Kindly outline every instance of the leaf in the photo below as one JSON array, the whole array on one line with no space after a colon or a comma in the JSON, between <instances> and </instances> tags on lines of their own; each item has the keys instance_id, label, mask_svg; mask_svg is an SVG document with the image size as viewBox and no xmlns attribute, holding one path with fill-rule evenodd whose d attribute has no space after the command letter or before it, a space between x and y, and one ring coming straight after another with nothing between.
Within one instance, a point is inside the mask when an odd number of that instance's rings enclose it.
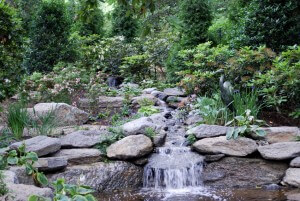
<instances>
[{"instance_id":1,"label":"leaf","mask_svg":"<svg viewBox=\"0 0 300 201\"><path fill-rule=\"evenodd\" d=\"M77 190L78 193L82 195L84 195L89 194L94 192L94 190L89 187L85 186L80 186Z\"/></svg>"},{"instance_id":2,"label":"leaf","mask_svg":"<svg viewBox=\"0 0 300 201\"><path fill-rule=\"evenodd\" d=\"M258 129L254 132L259 136L265 136L266 134L266 132L264 130Z\"/></svg>"},{"instance_id":3,"label":"leaf","mask_svg":"<svg viewBox=\"0 0 300 201\"><path fill-rule=\"evenodd\" d=\"M236 116L235 118L236 120L242 122L240 121L245 121L245 118L242 116Z\"/></svg>"},{"instance_id":4,"label":"leaf","mask_svg":"<svg viewBox=\"0 0 300 201\"><path fill-rule=\"evenodd\" d=\"M245 125L240 127L239 128L240 133L245 133L245 132L247 128L247 126Z\"/></svg>"},{"instance_id":5,"label":"leaf","mask_svg":"<svg viewBox=\"0 0 300 201\"><path fill-rule=\"evenodd\" d=\"M29 163L25 163L25 170L27 175L32 175L34 172L34 167Z\"/></svg>"},{"instance_id":6,"label":"leaf","mask_svg":"<svg viewBox=\"0 0 300 201\"><path fill-rule=\"evenodd\" d=\"M238 138L240 131L239 129L235 129L234 132L233 138L236 139Z\"/></svg>"},{"instance_id":7,"label":"leaf","mask_svg":"<svg viewBox=\"0 0 300 201\"><path fill-rule=\"evenodd\" d=\"M62 192L64 188L64 182L65 182L63 178L61 178L57 179L54 183L53 181L53 185L55 189L56 193L58 193L58 194Z\"/></svg>"},{"instance_id":8,"label":"leaf","mask_svg":"<svg viewBox=\"0 0 300 201\"><path fill-rule=\"evenodd\" d=\"M74 195L76 196L72 197L72 201L88 201L84 196L80 195Z\"/></svg>"},{"instance_id":9,"label":"leaf","mask_svg":"<svg viewBox=\"0 0 300 201\"><path fill-rule=\"evenodd\" d=\"M227 126L231 125L234 121L235 120L233 120L232 120L228 122L224 125Z\"/></svg>"},{"instance_id":10,"label":"leaf","mask_svg":"<svg viewBox=\"0 0 300 201\"><path fill-rule=\"evenodd\" d=\"M16 165L18 162L18 158L13 156L9 156L7 159L7 163L11 165Z\"/></svg>"},{"instance_id":11,"label":"leaf","mask_svg":"<svg viewBox=\"0 0 300 201\"><path fill-rule=\"evenodd\" d=\"M232 127L228 128L228 129L226 133L226 138L227 140L231 139L233 134L235 130L233 127Z\"/></svg>"},{"instance_id":12,"label":"leaf","mask_svg":"<svg viewBox=\"0 0 300 201\"><path fill-rule=\"evenodd\" d=\"M36 195L31 195L28 199L28 201L38 201L39 199L40 198Z\"/></svg>"},{"instance_id":13,"label":"leaf","mask_svg":"<svg viewBox=\"0 0 300 201\"><path fill-rule=\"evenodd\" d=\"M36 153L34 152L31 152L27 153L25 158L28 159L29 159L35 162L38 161L38 157Z\"/></svg>"},{"instance_id":14,"label":"leaf","mask_svg":"<svg viewBox=\"0 0 300 201\"><path fill-rule=\"evenodd\" d=\"M93 195L89 194L84 197L89 201L97 201L95 197Z\"/></svg>"},{"instance_id":15,"label":"leaf","mask_svg":"<svg viewBox=\"0 0 300 201\"><path fill-rule=\"evenodd\" d=\"M45 186L48 185L48 180L46 176L42 173L38 172L37 175L37 181L41 184Z\"/></svg>"},{"instance_id":16,"label":"leaf","mask_svg":"<svg viewBox=\"0 0 300 201\"><path fill-rule=\"evenodd\" d=\"M56 194L54 198L54 200L59 201L71 201L70 197L69 199L68 196L61 194Z\"/></svg>"}]
</instances>

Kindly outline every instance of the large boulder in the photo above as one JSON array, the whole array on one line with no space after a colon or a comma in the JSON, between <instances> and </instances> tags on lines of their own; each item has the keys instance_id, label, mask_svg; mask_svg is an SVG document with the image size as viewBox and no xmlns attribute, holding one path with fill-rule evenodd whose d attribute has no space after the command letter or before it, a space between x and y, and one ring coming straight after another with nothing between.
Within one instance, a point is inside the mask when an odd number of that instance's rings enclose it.
<instances>
[{"instance_id":1,"label":"large boulder","mask_svg":"<svg viewBox=\"0 0 300 201\"><path fill-rule=\"evenodd\" d=\"M246 156L250 154L251 154L257 150L257 146L255 141L251 139L242 137L235 139L227 140L225 136L221 136L219 137L211 138L207 138L200 140L196 142L192 145L193 148L200 153L207 154L218 154L220 153L225 154L231 156Z\"/></svg>"},{"instance_id":2,"label":"large boulder","mask_svg":"<svg viewBox=\"0 0 300 201\"><path fill-rule=\"evenodd\" d=\"M95 190L99 192L106 191L130 189L136 189L142 186L143 168L139 167L127 162L116 161L107 163L103 162L100 162L88 165L80 165L68 167L64 172L47 176L50 182L54 181L58 178L64 178L66 183L71 184L77 184L80 179L82 184L90 186Z\"/></svg>"},{"instance_id":3,"label":"large boulder","mask_svg":"<svg viewBox=\"0 0 300 201\"><path fill-rule=\"evenodd\" d=\"M148 117L143 117L138 119L137 119L124 124L122 127L122 128L124 135L128 136L130 135L145 134L146 128L151 128L155 130L157 129L158 125L154 124L152 119Z\"/></svg>"},{"instance_id":4,"label":"large boulder","mask_svg":"<svg viewBox=\"0 0 300 201\"><path fill-rule=\"evenodd\" d=\"M153 145L151 139L144 135L133 135L124 138L114 143L107 148L107 156L110 158L120 159L122 160L139 158L148 154L152 152L153 148Z\"/></svg>"},{"instance_id":5,"label":"large boulder","mask_svg":"<svg viewBox=\"0 0 300 201\"><path fill-rule=\"evenodd\" d=\"M270 127L268 128L263 128L264 131L265 129L266 135L264 136L264 140L271 144L273 143L286 142L296 141L297 137L300 137L300 132L298 127Z\"/></svg>"},{"instance_id":6,"label":"large boulder","mask_svg":"<svg viewBox=\"0 0 300 201\"><path fill-rule=\"evenodd\" d=\"M250 187L254 188L258 186L269 184L278 184L281 180L284 175L286 170L288 167L286 163L277 162L269 161L263 159L249 158L230 157L226 157L218 161L210 163L205 166L203 170L203 176L204 184L208 186L220 188L235 188Z\"/></svg>"},{"instance_id":7,"label":"large boulder","mask_svg":"<svg viewBox=\"0 0 300 201\"><path fill-rule=\"evenodd\" d=\"M164 93L168 96L184 96L185 94L185 92L178 88L166 88L164 91Z\"/></svg>"},{"instance_id":8,"label":"large boulder","mask_svg":"<svg viewBox=\"0 0 300 201\"><path fill-rule=\"evenodd\" d=\"M64 148L86 148L91 147L103 141L110 135L109 133L105 131L105 132L98 130L80 130L64 136L61 139L61 146Z\"/></svg>"},{"instance_id":9,"label":"large boulder","mask_svg":"<svg viewBox=\"0 0 300 201\"><path fill-rule=\"evenodd\" d=\"M25 143L27 152L36 152L39 157L42 156L57 152L61 147L61 143L59 139L45 136L38 136L24 141L22 142L12 143L14 144L10 145L10 149L16 149L20 147L23 143Z\"/></svg>"},{"instance_id":10,"label":"large boulder","mask_svg":"<svg viewBox=\"0 0 300 201\"><path fill-rule=\"evenodd\" d=\"M36 195L41 196L47 198L53 198L53 193L51 189L49 188L40 188L33 185L17 184L10 183L6 185L9 190L9 194L7 199L4 200L9 201L27 201L30 196L32 195Z\"/></svg>"},{"instance_id":11,"label":"large boulder","mask_svg":"<svg viewBox=\"0 0 300 201\"><path fill-rule=\"evenodd\" d=\"M202 124L200 125L190 129L187 131L187 135L193 134L199 139L205 138L216 137L226 135L226 133L228 129L228 127L215 125L210 125Z\"/></svg>"},{"instance_id":12,"label":"large boulder","mask_svg":"<svg viewBox=\"0 0 300 201\"><path fill-rule=\"evenodd\" d=\"M101 161L102 158L103 160L104 154L102 153L97 149L61 149L61 150L53 155L53 157L61 157L66 158L69 164L73 165L84 164L88 164L97 162Z\"/></svg>"},{"instance_id":13,"label":"large boulder","mask_svg":"<svg viewBox=\"0 0 300 201\"><path fill-rule=\"evenodd\" d=\"M54 116L56 117L56 121L59 126L80 125L84 124L88 121L89 117L88 113L84 112L84 111L72 106L65 103L38 103L32 108L28 108L28 111L30 115L34 118L38 118L39 116L43 116L53 112Z\"/></svg>"},{"instance_id":14,"label":"large boulder","mask_svg":"<svg viewBox=\"0 0 300 201\"><path fill-rule=\"evenodd\" d=\"M283 184L292 185L290 186L298 187L299 189L300 185L300 168L289 168L286 172L286 173L283 179Z\"/></svg>"},{"instance_id":15,"label":"large boulder","mask_svg":"<svg viewBox=\"0 0 300 201\"><path fill-rule=\"evenodd\" d=\"M269 145L264 146L260 146L259 145L258 150L263 158L273 160L284 160L294 158L298 156L300 156L300 142L284 142L280 143L277 143Z\"/></svg>"}]
</instances>

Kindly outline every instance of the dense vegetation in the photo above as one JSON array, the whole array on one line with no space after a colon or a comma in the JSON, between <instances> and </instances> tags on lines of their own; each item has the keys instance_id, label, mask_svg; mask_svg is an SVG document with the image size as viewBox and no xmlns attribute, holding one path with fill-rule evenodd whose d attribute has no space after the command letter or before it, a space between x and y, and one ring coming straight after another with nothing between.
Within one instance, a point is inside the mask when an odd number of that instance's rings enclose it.
<instances>
[{"instance_id":1,"label":"dense vegetation","mask_svg":"<svg viewBox=\"0 0 300 201\"><path fill-rule=\"evenodd\" d=\"M0 99L4 100L19 92L26 96L30 91L36 91L36 100L69 102L80 93L91 97L98 93L106 92L106 81L109 76L117 76L126 82L136 82L143 85L160 87L170 85L177 85L185 89L187 93L210 97L217 92L221 69L225 76L226 80L231 82L236 92L242 93L256 90L259 103L265 111L275 110L286 117L288 114L299 119L300 81L300 48L298 44L300 40L300 3L296 0L253 0L249 1L241 0L210 1L202 0L146 0L132 1L133 5L125 1L71 0L8 1L0 0L0 69Z\"/></svg>"}]
</instances>

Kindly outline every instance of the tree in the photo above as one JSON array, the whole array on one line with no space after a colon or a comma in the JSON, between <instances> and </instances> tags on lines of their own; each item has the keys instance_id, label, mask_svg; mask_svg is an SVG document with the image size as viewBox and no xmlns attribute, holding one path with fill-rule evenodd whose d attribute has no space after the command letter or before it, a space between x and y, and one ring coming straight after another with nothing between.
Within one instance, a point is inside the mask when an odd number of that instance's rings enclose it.
<instances>
[{"instance_id":1,"label":"tree","mask_svg":"<svg viewBox=\"0 0 300 201\"><path fill-rule=\"evenodd\" d=\"M53 66L57 64L59 61L63 61L67 60L69 51L69 44L68 39L70 32L70 22L68 17L66 13L66 7L64 2L60 0L46 0L41 3L33 20L32 24L32 28L30 34L30 46L25 61L25 65L28 71L31 72L37 71L44 72L48 72L52 70Z\"/></svg>"},{"instance_id":2,"label":"tree","mask_svg":"<svg viewBox=\"0 0 300 201\"><path fill-rule=\"evenodd\" d=\"M285 47L297 44L300 40L300 4L299 0L288 0L290 1L282 0L253 0L250 5L248 15L246 16L245 29L245 33L248 39L247 45L257 46L263 44L277 51Z\"/></svg>"},{"instance_id":3,"label":"tree","mask_svg":"<svg viewBox=\"0 0 300 201\"><path fill-rule=\"evenodd\" d=\"M122 4L118 4L114 10L112 14L112 35L117 36L123 36L125 37L127 41L132 41L132 39L136 36L138 28L137 21L131 12L128 12L128 7Z\"/></svg>"},{"instance_id":4,"label":"tree","mask_svg":"<svg viewBox=\"0 0 300 201\"><path fill-rule=\"evenodd\" d=\"M22 36L21 21L16 17L16 13L14 9L8 5L3 2L0 2L0 53L1 51L0 58L0 100L2 100L6 97L14 94L15 93L22 76L23 71L20 66L22 49Z\"/></svg>"},{"instance_id":5,"label":"tree","mask_svg":"<svg viewBox=\"0 0 300 201\"><path fill-rule=\"evenodd\" d=\"M78 15L78 29L81 35L85 36L95 34L102 36L104 35L104 29L103 31L104 21L104 15L102 11L99 7L99 3L98 0L80 0L79 10Z\"/></svg>"},{"instance_id":6,"label":"tree","mask_svg":"<svg viewBox=\"0 0 300 201\"><path fill-rule=\"evenodd\" d=\"M179 19L181 20L182 24L181 35L182 33L182 45L186 47L192 47L197 45L206 41L207 37L207 32L212 20L212 15L210 10L208 4L207 0L182 0L180 4L180 8Z\"/></svg>"}]
</instances>

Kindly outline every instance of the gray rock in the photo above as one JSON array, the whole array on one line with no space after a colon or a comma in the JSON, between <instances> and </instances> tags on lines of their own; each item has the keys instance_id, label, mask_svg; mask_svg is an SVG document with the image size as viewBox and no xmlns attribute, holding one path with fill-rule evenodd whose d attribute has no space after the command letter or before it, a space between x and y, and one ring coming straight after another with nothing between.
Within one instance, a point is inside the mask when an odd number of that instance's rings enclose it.
<instances>
[{"instance_id":1,"label":"gray rock","mask_svg":"<svg viewBox=\"0 0 300 201\"><path fill-rule=\"evenodd\" d=\"M53 157L62 157L66 158L69 164L71 165L88 164L98 162L102 160L105 155L102 153L97 149L61 149L60 151L53 155Z\"/></svg>"},{"instance_id":2,"label":"gray rock","mask_svg":"<svg viewBox=\"0 0 300 201\"><path fill-rule=\"evenodd\" d=\"M216 137L226 135L226 133L228 129L228 127L215 125L210 125L202 124L200 125L188 130L187 133L187 135L193 134L199 139L205 138Z\"/></svg>"},{"instance_id":3,"label":"gray rock","mask_svg":"<svg viewBox=\"0 0 300 201\"><path fill-rule=\"evenodd\" d=\"M300 188L300 168L290 168L288 169L287 170L285 176L284 175L283 182L281 182L285 185L289 185Z\"/></svg>"},{"instance_id":4,"label":"gray rock","mask_svg":"<svg viewBox=\"0 0 300 201\"><path fill-rule=\"evenodd\" d=\"M100 96L98 99L98 104L97 106L101 108L119 108L123 106L124 104L124 100L126 100L122 97L114 97Z\"/></svg>"},{"instance_id":5,"label":"gray rock","mask_svg":"<svg viewBox=\"0 0 300 201\"><path fill-rule=\"evenodd\" d=\"M203 121L203 119L200 115L193 113L194 114L189 114L186 120L185 119L185 124L189 125L193 125L195 124Z\"/></svg>"},{"instance_id":6,"label":"gray rock","mask_svg":"<svg viewBox=\"0 0 300 201\"><path fill-rule=\"evenodd\" d=\"M16 173L12 171L6 170L2 170L4 171L0 170L2 171L4 177L3 179L4 183L13 183L17 184L19 183Z\"/></svg>"},{"instance_id":7,"label":"gray rock","mask_svg":"<svg viewBox=\"0 0 300 201\"><path fill-rule=\"evenodd\" d=\"M207 162L214 162L219 160L223 158L224 156L225 158L225 154L215 154L213 155L205 155L205 157L204 161Z\"/></svg>"},{"instance_id":8,"label":"gray rock","mask_svg":"<svg viewBox=\"0 0 300 201\"><path fill-rule=\"evenodd\" d=\"M142 186L143 168L139 167L127 162L116 161L107 163L101 162L88 165L81 165L69 167L63 172L58 174L48 175L50 182L54 181L58 178L64 178L67 184L77 184L81 179L81 184L91 186L95 190L99 192L117 190L136 189Z\"/></svg>"},{"instance_id":9,"label":"gray rock","mask_svg":"<svg viewBox=\"0 0 300 201\"><path fill-rule=\"evenodd\" d=\"M145 94L151 94L152 92L157 90L157 88L147 88L143 90L142 93Z\"/></svg>"},{"instance_id":10,"label":"gray rock","mask_svg":"<svg viewBox=\"0 0 300 201\"><path fill-rule=\"evenodd\" d=\"M159 91L152 91L151 94L152 95L157 98L161 100L166 101L166 100L168 96L168 95L163 92Z\"/></svg>"},{"instance_id":11,"label":"gray rock","mask_svg":"<svg viewBox=\"0 0 300 201\"><path fill-rule=\"evenodd\" d=\"M192 145L193 148L200 153L211 154L218 154L220 153L232 156L246 156L250 154L251 154L257 150L257 146L254 140L247 138L241 137L235 140L231 139L232 140L227 140L225 136L221 136L219 137L211 138L207 138L200 140L196 142Z\"/></svg>"},{"instance_id":12,"label":"gray rock","mask_svg":"<svg viewBox=\"0 0 300 201\"><path fill-rule=\"evenodd\" d=\"M134 108L138 108L139 107L145 103L150 104L153 106L158 102L158 99L152 95L150 94L144 94L142 95L137 97L133 97L131 100L131 103Z\"/></svg>"},{"instance_id":13,"label":"gray rock","mask_svg":"<svg viewBox=\"0 0 300 201\"><path fill-rule=\"evenodd\" d=\"M249 187L256 188L254 187L270 184L278 184L281 180L284 175L286 170L288 167L286 163L269 161L263 159L249 158L230 157L226 157L218 161L210 163L205 166L203 170L203 175L212 175L211 178L207 176L203 184L210 187L225 188L238 188Z\"/></svg>"},{"instance_id":14,"label":"gray rock","mask_svg":"<svg viewBox=\"0 0 300 201\"><path fill-rule=\"evenodd\" d=\"M28 152L33 151L31 152L36 152L39 157L42 156L57 152L61 147L61 143L59 139L55 138L51 138L46 136L38 136L24 141L22 142L18 142L11 145L10 144L10 149L16 149L22 145L24 142L26 146L26 151Z\"/></svg>"},{"instance_id":15,"label":"gray rock","mask_svg":"<svg viewBox=\"0 0 300 201\"><path fill-rule=\"evenodd\" d=\"M184 100L184 98L182 97L173 96L169 96L166 100L167 103L178 103Z\"/></svg>"},{"instance_id":16,"label":"gray rock","mask_svg":"<svg viewBox=\"0 0 300 201\"><path fill-rule=\"evenodd\" d=\"M107 130L107 126L97 125L92 125L86 124L84 125L78 126L74 126L58 127L53 130L52 135L55 136L66 135L74 132L83 130L86 131L90 131L94 130L104 132L108 131Z\"/></svg>"},{"instance_id":17,"label":"gray rock","mask_svg":"<svg viewBox=\"0 0 300 201\"><path fill-rule=\"evenodd\" d=\"M54 114L56 118L56 121L59 126L80 125L87 122L89 118L89 117L88 113L84 112L84 111L70 105L63 103L38 103L32 108L28 108L29 115L36 119L39 116L43 116L47 114L52 111L53 111Z\"/></svg>"},{"instance_id":18,"label":"gray rock","mask_svg":"<svg viewBox=\"0 0 300 201\"><path fill-rule=\"evenodd\" d=\"M134 83L122 83L120 86L120 87L125 88L135 88L135 89L139 88L139 85Z\"/></svg>"},{"instance_id":19,"label":"gray rock","mask_svg":"<svg viewBox=\"0 0 300 201\"><path fill-rule=\"evenodd\" d=\"M153 145L151 139L144 135L133 135L124 138L114 143L107 148L107 155L109 158L122 159L122 160L129 159L139 158L148 154L152 152L153 149Z\"/></svg>"},{"instance_id":20,"label":"gray rock","mask_svg":"<svg viewBox=\"0 0 300 201\"><path fill-rule=\"evenodd\" d=\"M300 201L300 194L298 190L294 190L296 191L290 191L285 193L286 196L288 201Z\"/></svg>"},{"instance_id":21,"label":"gray rock","mask_svg":"<svg viewBox=\"0 0 300 201\"><path fill-rule=\"evenodd\" d=\"M64 148L88 148L93 146L103 141L110 135L108 132L104 132L99 130L80 130L62 137L61 140L61 146Z\"/></svg>"},{"instance_id":22,"label":"gray rock","mask_svg":"<svg viewBox=\"0 0 300 201\"><path fill-rule=\"evenodd\" d=\"M130 135L145 134L145 129L150 127L151 128L155 130L157 129L157 125L154 124L152 120L148 117L144 117L137 119L124 124L122 127L122 128L124 135L128 136Z\"/></svg>"},{"instance_id":23,"label":"gray rock","mask_svg":"<svg viewBox=\"0 0 300 201\"><path fill-rule=\"evenodd\" d=\"M8 183L7 186L10 192L9 193L8 200L6 201L27 201L30 196L32 195L36 195L41 196L47 198L52 198L53 196L52 190L49 188L40 188L33 185L17 184Z\"/></svg>"},{"instance_id":24,"label":"gray rock","mask_svg":"<svg viewBox=\"0 0 300 201\"><path fill-rule=\"evenodd\" d=\"M186 93L178 88L166 88L164 91L165 94L169 96L184 96L185 94Z\"/></svg>"},{"instance_id":25,"label":"gray rock","mask_svg":"<svg viewBox=\"0 0 300 201\"><path fill-rule=\"evenodd\" d=\"M47 172L48 171L55 171L64 169L68 164L67 159L63 157L50 157L46 158L39 158L37 162L33 165L38 168L39 171Z\"/></svg>"},{"instance_id":26,"label":"gray rock","mask_svg":"<svg viewBox=\"0 0 300 201\"><path fill-rule=\"evenodd\" d=\"M158 134L153 137L153 143L155 147L157 147L162 146L165 142L165 141L167 134L164 130L161 130Z\"/></svg>"},{"instance_id":27,"label":"gray rock","mask_svg":"<svg viewBox=\"0 0 300 201\"><path fill-rule=\"evenodd\" d=\"M34 180L33 182L32 176L28 175L26 172L26 170L24 166L13 166L9 168L9 171L13 172L16 176L17 177L17 181L15 183L19 184L34 185Z\"/></svg>"},{"instance_id":28,"label":"gray rock","mask_svg":"<svg viewBox=\"0 0 300 201\"><path fill-rule=\"evenodd\" d=\"M132 161L135 165L142 166L143 166L148 163L148 158L142 158Z\"/></svg>"},{"instance_id":29,"label":"gray rock","mask_svg":"<svg viewBox=\"0 0 300 201\"><path fill-rule=\"evenodd\" d=\"M300 157L298 157L294 159L290 162L290 166L293 167L299 167L300 169Z\"/></svg>"},{"instance_id":30,"label":"gray rock","mask_svg":"<svg viewBox=\"0 0 300 201\"><path fill-rule=\"evenodd\" d=\"M148 117L153 124L158 125L155 127L165 127L167 123L167 119L163 116L165 116L165 113L156 113L158 114L154 114Z\"/></svg>"},{"instance_id":31,"label":"gray rock","mask_svg":"<svg viewBox=\"0 0 300 201\"><path fill-rule=\"evenodd\" d=\"M260 146L259 145L258 150L263 158L273 160L282 160L294 158L298 156L300 156L300 142L284 142L280 143L277 143L269 145L264 146Z\"/></svg>"},{"instance_id":32,"label":"gray rock","mask_svg":"<svg viewBox=\"0 0 300 201\"><path fill-rule=\"evenodd\" d=\"M266 136L264 136L264 140L271 144L274 143L285 142L289 142L296 141L296 138L300 136L300 132L298 127L270 127L268 128L264 128L262 129L266 131Z\"/></svg>"}]
</instances>

